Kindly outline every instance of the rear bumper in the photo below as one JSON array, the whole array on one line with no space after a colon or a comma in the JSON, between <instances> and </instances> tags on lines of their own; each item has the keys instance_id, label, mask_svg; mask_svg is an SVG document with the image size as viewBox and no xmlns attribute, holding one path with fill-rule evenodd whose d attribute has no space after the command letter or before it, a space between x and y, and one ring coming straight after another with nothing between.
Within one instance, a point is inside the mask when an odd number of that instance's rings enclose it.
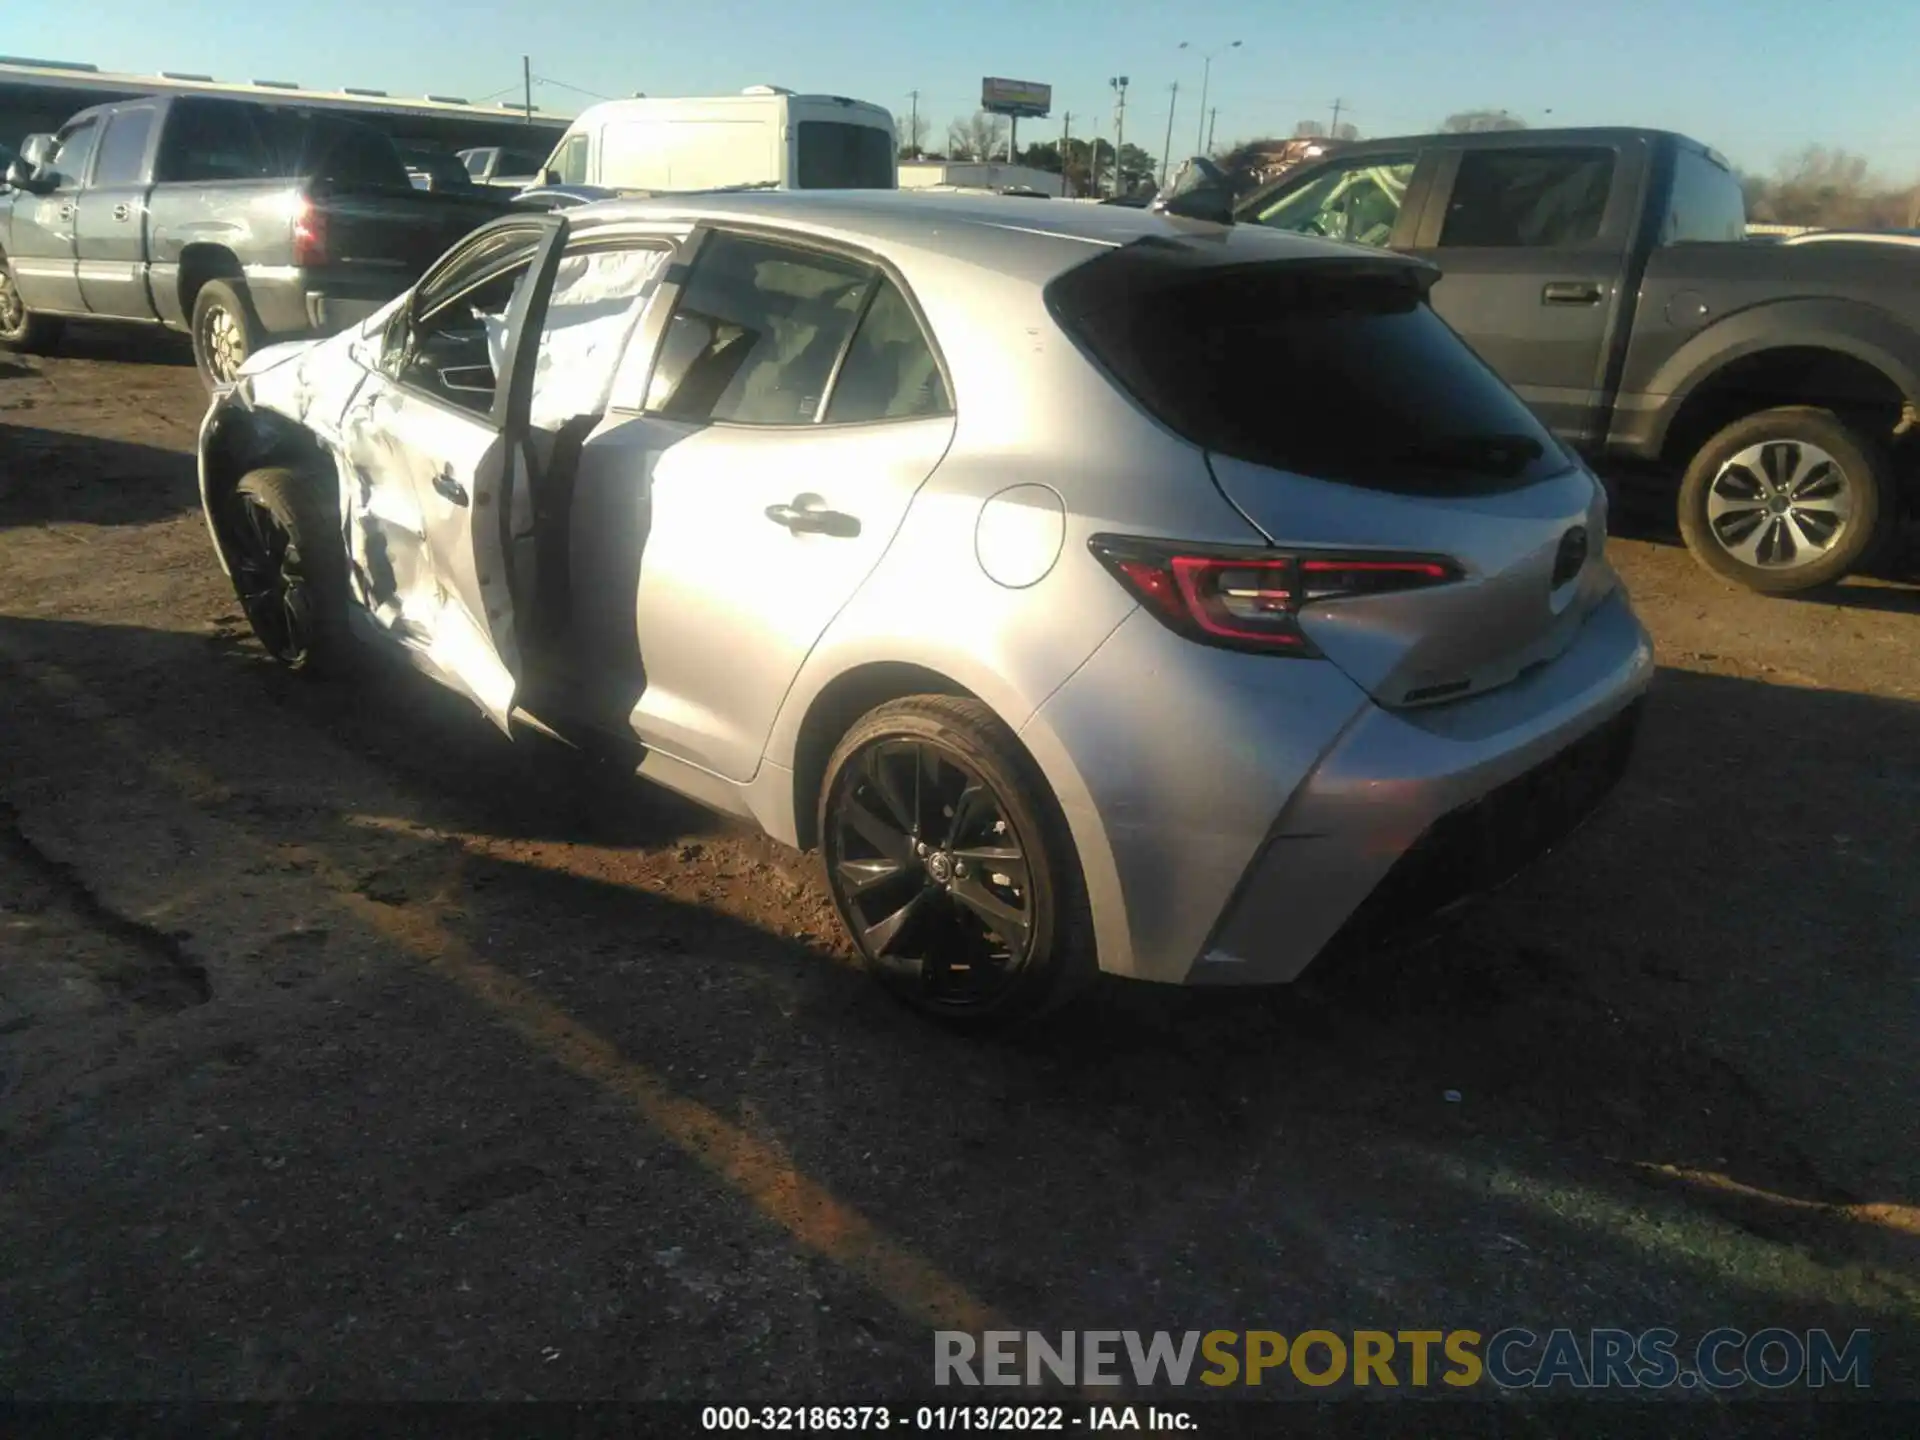
<instances>
[{"instance_id":1,"label":"rear bumper","mask_svg":"<svg viewBox=\"0 0 1920 1440\"><path fill-rule=\"evenodd\" d=\"M340 296L309 291L306 297L307 312L309 327L317 332L334 333L365 321L384 307L393 298L392 294L376 297Z\"/></svg>"},{"instance_id":2,"label":"rear bumper","mask_svg":"<svg viewBox=\"0 0 1920 1440\"><path fill-rule=\"evenodd\" d=\"M332 334L371 317L407 287L407 276L399 272L374 279L338 276L322 270L306 270L293 267L249 267L245 279L256 312L267 333L279 339L304 334Z\"/></svg>"},{"instance_id":3,"label":"rear bumper","mask_svg":"<svg viewBox=\"0 0 1920 1440\"><path fill-rule=\"evenodd\" d=\"M1593 612L1570 650L1527 678L1469 701L1423 710L1390 711L1371 706L1339 739L1293 796L1244 876L1185 980L1197 984L1279 983L1294 980L1316 956L1378 942L1415 919L1501 884L1579 826L1617 782L1631 751L1639 706L1653 671L1651 644L1620 590Z\"/></svg>"}]
</instances>

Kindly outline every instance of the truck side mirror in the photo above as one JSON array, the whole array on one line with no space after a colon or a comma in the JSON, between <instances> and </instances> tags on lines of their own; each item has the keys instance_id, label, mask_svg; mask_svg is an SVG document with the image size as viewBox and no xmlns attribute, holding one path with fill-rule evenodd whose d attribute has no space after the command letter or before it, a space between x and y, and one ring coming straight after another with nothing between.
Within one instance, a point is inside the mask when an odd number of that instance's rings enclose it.
<instances>
[{"instance_id":1,"label":"truck side mirror","mask_svg":"<svg viewBox=\"0 0 1920 1440\"><path fill-rule=\"evenodd\" d=\"M1184 162L1165 191L1152 202L1152 210L1159 213L1220 224L1232 224L1234 219L1235 199L1229 177L1215 164L1204 157L1196 156Z\"/></svg>"},{"instance_id":2,"label":"truck side mirror","mask_svg":"<svg viewBox=\"0 0 1920 1440\"><path fill-rule=\"evenodd\" d=\"M541 170L539 180L540 185L544 187L552 187L559 186L562 182L561 177L557 169L550 167L546 167Z\"/></svg>"},{"instance_id":3,"label":"truck side mirror","mask_svg":"<svg viewBox=\"0 0 1920 1440\"><path fill-rule=\"evenodd\" d=\"M5 176L6 183L16 189L38 195L48 194L57 188L57 177L51 173L37 167L30 166L23 160L17 159L8 166Z\"/></svg>"}]
</instances>

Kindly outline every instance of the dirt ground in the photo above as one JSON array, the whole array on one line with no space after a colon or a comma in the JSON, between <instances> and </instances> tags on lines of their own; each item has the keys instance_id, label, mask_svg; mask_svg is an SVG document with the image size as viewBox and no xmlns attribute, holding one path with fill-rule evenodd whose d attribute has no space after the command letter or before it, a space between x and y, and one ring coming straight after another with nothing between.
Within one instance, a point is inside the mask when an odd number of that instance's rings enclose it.
<instances>
[{"instance_id":1,"label":"dirt ground","mask_svg":"<svg viewBox=\"0 0 1920 1440\"><path fill-rule=\"evenodd\" d=\"M1897 580L1772 602L1720 587L1666 537L1616 541L1615 554L1658 641L1661 670L1634 770L1607 810L1570 844L1425 948L1374 957L1272 995L1196 995L1111 983L1055 1027L1014 1041L962 1041L900 1012L852 969L809 862L634 781L498 737L466 704L410 680L342 690L281 675L263 659L216 567L195 501L191 446L204 401L194 370L171 347L76 333L55 359L0 358L0 1355L0 1391L14 1398L756 1398L854 1403L926 1389L934 1328L1397 1329L1870 1327L1873 1394L1920 1397L1920 821L1920 589Z\"/></svg>"}]
</instances>

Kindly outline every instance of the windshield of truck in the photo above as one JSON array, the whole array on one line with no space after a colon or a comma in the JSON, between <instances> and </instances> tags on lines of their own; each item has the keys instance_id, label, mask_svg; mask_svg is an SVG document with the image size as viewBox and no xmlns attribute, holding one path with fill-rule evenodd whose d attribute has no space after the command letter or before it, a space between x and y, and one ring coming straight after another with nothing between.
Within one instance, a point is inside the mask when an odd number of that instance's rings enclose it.
<instances>
[{"instance_id":1,"label":"windshield of truck","mask_svg":"<svg viewBox=\"0 0 1920 1440\"><path fill-rule=\"evenodd\" d=\"M797 156L795 189L893 189L897 185L892 131L867 125L836 121L809 121L798 124Z\"/></svg>"}]
</instances>

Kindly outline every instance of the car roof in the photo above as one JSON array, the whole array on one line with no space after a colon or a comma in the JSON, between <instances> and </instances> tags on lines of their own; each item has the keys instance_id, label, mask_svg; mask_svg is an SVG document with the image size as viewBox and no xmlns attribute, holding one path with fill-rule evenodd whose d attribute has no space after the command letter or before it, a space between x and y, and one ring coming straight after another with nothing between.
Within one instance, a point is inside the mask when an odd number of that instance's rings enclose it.
<instances>
[{"instance_id":1,"label":"car roof","mask_svg":"<svg viewBox=\"0 0 1920 1440\"><path fill-rule=\"evenodd\" d=\"M1658 139L1666 139L1695 150L1706 151L1709 146L1676 132L1638 127L1561 127L1553 128L1382 136L1359 141L1328 142L1324 155L1314 157L1316 161L1346 156L1363 158L1370 154L1402 151L1412 146L1435 149L1508 148L1539 146L1611 144Z\"/></svg>"},{"instance_id":2,"label":"car roof","mask_svg":"<svg viewBox=\"0 0 1920 1440\"><path fill-rule=\"evenodd\" d=\"M566 211L570 226L581 230L632 221L673 221L781 229L799 236L851 245L892 259L931 253L1039 281L1107 250L1146 240L1212 253L1220 263L1252 263L1357 254L1384 259L1382 252L1253 226L1222 226L1136 208L1068 203L1036 207L1029 198L961 193L924 194L911 191L771 191L715 192L600 200Z\"/></svg>"}]
</instances>

